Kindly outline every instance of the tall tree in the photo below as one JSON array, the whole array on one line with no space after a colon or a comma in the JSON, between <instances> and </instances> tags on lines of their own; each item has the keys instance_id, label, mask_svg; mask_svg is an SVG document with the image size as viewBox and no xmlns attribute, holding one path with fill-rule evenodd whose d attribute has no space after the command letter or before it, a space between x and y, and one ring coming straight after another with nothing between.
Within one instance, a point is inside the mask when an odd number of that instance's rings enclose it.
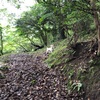
<instances>
[{"instance_id":1,"label":"tall tree","mask_svg":"<svg viewBox=\"0 0 100 100\"><path fill-rule=\"evenodd\" d=\"M100 10L97 10L96 3L97 0L90 0L91 8L93 11L93 15L92 13L94 20L94 24L95 24L98 36L98 54L100 54L100 19L99 18ZM98 13L98 11L99 11L99 12Z\"/></svg>"},{"instance_id":2,"label":"tall tree","mask_svg":"<svg viewBox=\"0 0 100 100\"><path fill-rule=\"evenodd\" d=\"M49 14L45 14L45 16L44 15L44 14L47 10L42 5L38 4L37 4L33 6L30 11L23 13L21 18L18 19L16 23L17 30L19 30L20 34L21 35L26 36L34 45L35 47L36 43L35 45L33 41L34 38L38 38L41 42L40 44L44 45L48 45L49 38L48 40L48 38L52 37L52 33L51 35L53 27L53 23L50 19L49 21L48 18L44 20L43 20L44 18L43 17L45 17L50 16ZM42 19L41 16L43 16Z\"/></svg>"},{"instance_id":3,"label":"tall tree","mask_svg":"<svg viewBox=\"0 0 100 100\"><path fill-rule=\"evenodd\" d=\"M38 2L39 3L46 7L46 11L47 10L44 16L42 16L40 17L45 19L43 21L47 19L49 19L46 21L52 21L52 22L57 24L54 24L54 27L57 28L53 30L56 30L54 34L56 33L57 34L58 33L60 37L58 38L63 39L67 38L66 37L65 32L65 28L63 27L67 27L65 25L66 19L67 11L64 10L67 9L65 5L66 4L65 1L57 0L37 0ZM45 15L51 15L49 16L48 16L44 18Z\"/></svg>"}]
</instances>

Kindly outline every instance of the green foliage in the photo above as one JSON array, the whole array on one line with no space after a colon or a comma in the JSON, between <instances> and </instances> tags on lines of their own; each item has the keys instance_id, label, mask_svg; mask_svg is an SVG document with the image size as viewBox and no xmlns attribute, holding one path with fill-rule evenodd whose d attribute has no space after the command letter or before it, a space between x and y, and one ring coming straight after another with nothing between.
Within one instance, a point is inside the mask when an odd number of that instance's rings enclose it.
<instances>
[{"instance_id":1,"label":"green foliage","mask_svg":"<svg viewBox=\"0 0 100 100\"><path fill-rule=\"evenodd\" d=\"M0 67L0 71L8 71L8 66L7 65L5 66Z\"/></svg>"},{"instance_id":2,"label":"green foliage","mask_svg":"<svg viewBox=\"0 0 100 100\"><path fill-rule=\"evenodd\" d=\"M71 50L67 50L66 44L67 46L67 40L66 39L64 40L61 42L61 41L57 43L54 44L56 45L54 51L50 54L48 58L45 62L48 63L48 64L50 68L56 66L60 64L65 64L68 60L69 62L69 58L68 58L71 53L72 55L73 51Z\"/></svg>"},{"instance_id":3,"label":"green foliage","mask_svg":"<svg viewBox=\"0 0 100 100\"><path fill-rule=\"evenodd\" d=\"M63 33L64 34L66 35L66 33L69 34L68 31L70 30L75 32L73 33L76 33L80 35L82 34L82 36L88 33L90 33L90 29L91 30L89 26L91 25L92 22L93 24L93 18L91 16L92 12L89 12L91 8L89 2L81 0L79 1L63 1L57 0L59 1L45 0L47 1L43 0L37 0L39 3L46 7L47 11L44 16L47 16L47 17L45 17L41 18L45 20L48 17L47 15L52 15L51 14L53 15L49 17L48 20L46 20L47 21L50 20L51 22L51 20L56 23L56 33L62 34L60 35L60 39ZM77 29L75 30L77 31L73 30L73 25L76 25L75 29ZM63 30L64 27L66 27L66 30ZM83 10L86 9L88 10Z\"/></svg>"},{"instance_id":4,"label":"green foliage","mask_svg":"<svg viewBox=\"0 0 100 100\"><path fill-rule=\"evenodd\" d=\"M23 0L7 0L7 2L11 3L13 5L18 9L22 6L20 5L25 1Z\"/></svg>"},{"instance_id":5,"label":"green foliage","mask_svg":"<svg viewBox=\"0 0 100 100\"><path fill-rule=\"evenodd\" d=\"M99 66L100 64L100 60L98 59L91 59L89 62L90 66Z\"/></svg>"},{"instance_id":6,"label":"green foliage","mask_svg":"<svg viewBox=\"0 0 100 100\"><path fill-rule=\"evenodd\" d=\"M62 62L63 62L64 59L61 59L64 54L63 53L64 48L67 48L65 47L60 47L60 49L56 49L49 57L49 59L45 62L48 62L49 66L52 67L58 65ZM58 53L59 53L59 54L58 55Z\"/></svg>"},{"instance_id":7,"label":"green foliage","mask_svg":"<svg viewBox=\"0 0 100 100\"><path fill-rule=\"evenodd\" d=\"M29 39L31 43L33 41L34 41L33 39L35 38L39 40L40 42L40 46L41 44L46 45L48 44L48 40L51 40L48 38L52 36L52 35L50 31L52 31L51 28L52 30L52 26L49 25L51 25L50 22L45 22L44 19L45 18L48 16L50 16L50 14L48 14L44 15L46 8L39 4L36 4L36 5L32 7L30 11L28 12L23 13L22 17L19 19L18 19L16 23L17 24L16 28L17 26L17 30L20 34L18 35L23 36Z\"/></svg>"},{"instance_id":8,"label":"green foliage","mask_svg":"<svg viewBox=\"0 0 100 100\"><path fill-rule=\"evenodd\" d=\"M83 86L83 84L78 80L73 80L73 76L74 78L76 73L74 69L74 68L70 66L69 68L67 64L67 67L65 68L70 69L66 71L68 72L66 72L68 76L68 81L67 85L68 91L73 92L74 91L78 91L79 92ZM76 77L79 77L77 74ZM82 76L82 75L81 74L81 76Z\"/></svg>"},{"instance_id":9,"label":"green foliage","mask_svg":"<svg viewBox=\"0 0 100 100\"><path fill-rule=\"evenodd\" d=\"M75 91L78 92L80 92L83 87L83 85L80 81L76 80L72 81L73 80L69 80L69 83L68 81L67 86L69 94ZM69 93L69 91L70 91L70 92Z\"/></svg>"},{"instance_id":10,"label":"green foliage","mask_svg":"<svg viewBox=\"0 0 100 100\"><path fill-rule=\"evenodd\" d=\"M71 80L75 72L72 68L71 70L68 71L68 77L69 75L68 79Z\"/></svg>"},{"instance_id":11,"label":"green foliage","mask_svg":"<svg viewBox=\"0 0 100 100\"><path fill-rule=\"evenodd\" d=\"M73 90L77 89L77 91L80 91L82 87L82 83L78 82L80 83L73 83L72 86Z\"/></svg>"},{"instance_id":12,"label":"green foliage","mask_svg":"<svg viewBox=\"0 0 100 100\"><path fill-rule=\"evenodd\" d=\"M96 27L95 26L93 23L93 17L90 3L86 0L44 0L36 0L39 2L33 6L29 11L23 12L20 18L16 20L16 26L15 28L11 26L12 27L4 28L6 27L2 28L7 30L2 34L4 35L3 40L3 46L4 46L3 50L4 54L6 53L24 51L34 51L36 47L36 45L40 46L40 47L44 45L45 46L46 44L46 46L50 44L54 41L67 38L76 38L72 36L76 33L81 37L79 38L83 38L83 36L87 36L85 38L91 33L91 34L95 34ZM12 15L7 14L7 10L5 9L1 9L0 11L5 13L9 20L9 22L10 24L15 21L14 18L15 15L11 14ZM25 1L21 0L23 1L11 0L7 0L18 8L20 8L20 4ZM96 3L97 11L100 7L98 6L100 6L99 2L96 0ZM17 40L18 42L18 43L16 42ZM35 45L30 45L33 44ZM14 28L14 32L13 30ZM6 33L6 37L5 35Z\"/></svg>"},{"instance_id":13,"label":"green foliage","mask_svg":"<svg viewBox=\"0 0 100 100\"><path fill-rule=\"evenodd\" d=\"M31 82L31 83L33 86L36 82L37 81L33 79Z\"/></svg>"},{"instance_id":14,"label":"green foliage","mask_svg":"<svg viewBox=\"0 0 100 100\"><path fill-rule=\"evenodd\" d=\"M54 14L52 13L48 13L44 15L39 19L39 24L40 24L46 19L49 17L50 17Z\"/></svg>"}]
</instances>

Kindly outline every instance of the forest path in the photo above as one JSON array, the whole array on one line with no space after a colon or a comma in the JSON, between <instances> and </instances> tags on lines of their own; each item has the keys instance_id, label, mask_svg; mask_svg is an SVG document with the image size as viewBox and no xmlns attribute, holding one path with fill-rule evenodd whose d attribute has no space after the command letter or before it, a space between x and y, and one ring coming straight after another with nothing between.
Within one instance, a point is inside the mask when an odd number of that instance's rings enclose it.
<instances>
[{"instance_id":1,"label":"forest path","mask_svg":"<svg viewBox=\"0 0 100 100\"><path fill-rule=\"evenodd\" d=\"M49 69L46 64L43 63L43 60L42 60L45 55L36 56L31 54L14 54L10 56L9 66L10 66L9 70L5 73L6 78L4 79L0 79L0 100L67 100L66 87L66 83L65 83L63 75L58 71L53 69Z\"/></svg>"}]
</instances>

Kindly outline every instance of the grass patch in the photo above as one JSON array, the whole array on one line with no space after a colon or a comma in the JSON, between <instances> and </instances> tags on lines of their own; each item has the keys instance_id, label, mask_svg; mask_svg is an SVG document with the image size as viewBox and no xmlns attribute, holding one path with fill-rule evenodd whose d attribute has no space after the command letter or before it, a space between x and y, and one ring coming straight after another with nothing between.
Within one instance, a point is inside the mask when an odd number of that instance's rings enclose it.
<instances>
[{"instance_id":1,"label":"grass patch","mask_svg":"<svg viewBox=\"0 0 100 100\"><path fill-rule=\"evenodd\" d=\"M72 50L68 50L67 45L67 40L64 40L58 43L59 44L56 43L54 44L56 47L53 52L49 55L45 62L47 63L50 68L56 66L60 64L62 64L66 63L69 59L69 55L73 53L73 51Z\"/></svg>"}]
</instances>

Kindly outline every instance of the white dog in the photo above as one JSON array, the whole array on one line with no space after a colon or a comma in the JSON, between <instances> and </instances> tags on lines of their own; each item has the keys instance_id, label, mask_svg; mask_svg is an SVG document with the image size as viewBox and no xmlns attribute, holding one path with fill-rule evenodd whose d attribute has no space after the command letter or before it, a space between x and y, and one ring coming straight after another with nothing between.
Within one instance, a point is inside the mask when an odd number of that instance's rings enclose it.
<instances>
[{"instance_id":1,"label":"white dog","mask_svg":"<svg viewBox=\"0 0 100 100\"><path fill-rule=\"evenodd\" d=\"M54 45L50 45L50 48L47 47L46 52L46 54L52 53L54 49Z\"/></svg>"}]
</instances>

